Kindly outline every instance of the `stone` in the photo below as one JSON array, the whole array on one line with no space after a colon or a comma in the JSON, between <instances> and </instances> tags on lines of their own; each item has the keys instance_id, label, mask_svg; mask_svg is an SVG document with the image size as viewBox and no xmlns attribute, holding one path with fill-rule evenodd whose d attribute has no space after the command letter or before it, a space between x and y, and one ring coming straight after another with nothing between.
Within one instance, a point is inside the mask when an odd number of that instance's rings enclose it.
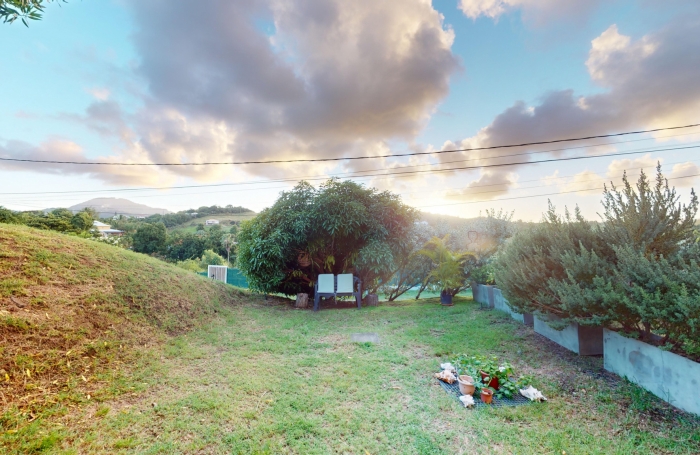
<instances>
[{"instance_id":1,"label":"stone","mask_svg":"<svg viewBox=\"0 0 700 455\"><path fill-rule=\"evenodd\" d=\"M352 333L351 336L351 341L358 343L379 343L380 339L377 333Z\"/></svg>"}]
</instances>

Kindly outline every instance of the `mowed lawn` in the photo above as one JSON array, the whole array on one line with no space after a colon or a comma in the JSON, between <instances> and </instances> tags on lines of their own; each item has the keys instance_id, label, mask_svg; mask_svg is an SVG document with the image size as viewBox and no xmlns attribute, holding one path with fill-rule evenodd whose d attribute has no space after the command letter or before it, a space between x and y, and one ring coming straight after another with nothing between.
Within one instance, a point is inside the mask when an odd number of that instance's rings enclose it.
<instances>
[{"instance_id":1,"label":"mowed lawn","mask_svg":"<svg viewBox=\"0 0 700 455\"><path fill-rule=\"evenodd\" d=\"M352 310L325 310L317 313L294 309L280 301L252 297L249 304L223 310L210 326L178 337L156 351L137 392L69 414L52 428L58 442L47 453L239 454L293 453L298 454L473 454L477 453L532 454L627 454L700 453L700 421L662 404L650 395L602 370L602 358L580 358L550 343L497 311L479 310L479 305L461 297L453 307L440 307L436 299ZM502 409L467 410L445 393L432 376L441 361L446 361L452 353L496 355L514 364L519 371L537 376L536 384L549 399L549 403ZM382 340L377 345L351 343L351 332L377 332Z\"/></svg>"}]
</instances>

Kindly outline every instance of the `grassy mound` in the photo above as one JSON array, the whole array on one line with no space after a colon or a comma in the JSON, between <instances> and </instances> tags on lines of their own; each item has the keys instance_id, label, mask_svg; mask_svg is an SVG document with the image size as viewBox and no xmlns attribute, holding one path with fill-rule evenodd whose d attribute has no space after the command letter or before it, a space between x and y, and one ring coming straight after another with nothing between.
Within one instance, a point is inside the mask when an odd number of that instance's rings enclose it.
<instances>
[{"instance_id":1,"label":"grassy mound","mask_svg":"<svg viewBox=\"0 0 700 455\"><path fill-rule=\"evenodd\" d=\"M244 294L232 287L211 281L152 258L93 241L25 227L0 224L0 431L11 432L21 427L23 423L78 404L105 399L123 392L145 346L158 344L169 335L180 333L205 321L223 305L234 303Z\"/></svg>"}]
</instances>

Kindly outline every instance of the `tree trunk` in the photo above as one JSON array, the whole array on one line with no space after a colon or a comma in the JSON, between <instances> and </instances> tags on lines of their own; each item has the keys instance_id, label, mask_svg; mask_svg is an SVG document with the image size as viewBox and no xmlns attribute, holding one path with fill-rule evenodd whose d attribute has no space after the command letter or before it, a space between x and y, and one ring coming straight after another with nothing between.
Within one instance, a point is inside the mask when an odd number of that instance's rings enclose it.
<instances>
[{"instance_id":1,"label":"tree trunk","mask_svg":"<svg viewBox=\"0 0 700 455\"><path fill-rule=\"evenodd\" d=\"M368 294L365 298L364 306L378 306L379 301L378 300L378 296L375 294Z\"/></svg>"},{"instance_id":2,"label":"tree trunk","mask_svg":"<svg viewBox=\"0 0 700 455\"><path fill-rule=\"evenodd\" d=\"M297 296L295 306L297 308L306 308L308 307L308 303L309 295L306 293L298 293Z\"/></svg>"}]
</instances>

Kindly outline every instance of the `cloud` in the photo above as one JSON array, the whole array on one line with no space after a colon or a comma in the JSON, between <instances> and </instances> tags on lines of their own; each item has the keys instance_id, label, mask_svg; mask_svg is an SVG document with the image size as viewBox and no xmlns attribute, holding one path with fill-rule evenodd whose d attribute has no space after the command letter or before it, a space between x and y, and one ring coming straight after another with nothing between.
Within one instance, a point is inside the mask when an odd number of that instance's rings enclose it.
<instances>
[{"instance_id":1,"label":"cloud","mask_svg":"<svg viewBox=\"0 0 700 455\"><path fill-rule=\"evenodd\" d=\"M572 90L553 91L545 94L537 105L530 106L520 100L495 117L491 123L476 134L457 143L446 143L443 148L459 148L478 147L596 135L618 132L635 128L654 128L696 123L700 120L700 58L700 35L694 32L700 27L698 16L688 16L673 23L659 31L634 40L620 33L614 24L592 41L587 64L591 79L605 87L605 92L588 96L576 96ZM462 153L463 158L476 158L479 164L536 160L550 156L561 156L568 153L581 154L580 150L573 152L558 152L507 158L493 158L499 155L511 155L527 152L539 152L572 146L572 143L559 146L554 145L504 149L495 151L472 151ZM576 142L577 146L587 146L588 153L601 150L601 144L605 148L606 141ZM612 167L636 164L629 160L615 160ZM517 171L519 165L502 169L506 172Z\"/></svg>"},{"instance_id":2,"label":"cloud","mask_svg":"<svg viewBox=\"0 0 700 455\"><path fill-rule=\"evenodd\" d=\"M674 165L671 172L667 177L671 180L670 185L677 187L692 187L694 182L698 180L698 176L700 176L700 166L692 162L683 163Z\"/></svg>"},{"instance_id":3,"label":"cloud","mask_svg":"<svg viewBox=\"0 0 700 455\"><path fill-rule=\"evenodd\" d=\"M10 161L0 161L0 169L7 170L21 170L64 175L80 175L96 178L112 184L167 184L173 181L172 177L167 175L152 167L108 166L65 164L37 163ZM0 158L22 159L52 161L101 162L145 162L143 154L138 150L132 150L122 156L116 157L100 157L93 159L87 157L81 146L71 141L53 138L46 141L37 146L21 141L8 141L0 145Z\"/></svg>"},{"instance_id":4,"label":"cloud","mask_svg":"<svg viewBox=\"0 0 700 455\"><path fill-rule=\"evenodd\" d=\"M461 68L451 50L455 33L443 23L444 18L425 0L394 2L323 0L203 0L194 8L184 0L155 0L147 2L129 1L135 21L134 45L140 61L126 82L142 81L146 90L126 90L141 106L129 112L115 94L122 93L117 87L99 86L87 90L95 99L83 113L59 115L114 141L110 160L134 159L147 163L176 162L274 160L368 155L388 151L387 140L410 141L421 131L441 100L448 94L450 77ZM171 178L182 176L203 180L259 175L272 178L302 177L320 173L351 171L395 166L380 159L365 162L193 167L163 167L157 174ZM5 146L5 155L38 155L48 144L32 147ZM143 175L144 182L152 180L148 172L120 173L105 169L106 181ZM80 172L76 169L48 167L45 172ZM85 58L96 59L90 52Z\"/></svg>"},{"instance_id":5,"label":"cloud","mask_svg":"<svg viewBox=\"0 0 700 455\"><path fill-rule=\"evenodd\" d=\"M488 17L496 20L502 15L517 10L521 10L525 21L539 25L561 19L578 19L591 13L599 4L601 0L460 0L459 7L466 16L472 19L476 19L481 16Z\"/></svg>"},{"instance_id":6,"label":"cloud","mask_svg":"<svg viewBox=\"0 0 700 455\"><path fill-rule=\"evenodd\" d=\"M86 89L87 93L91 94L94 98L100 101L105 101L109 99L111 92L108 88L100 87L94 87L92 88Z\"/></svg>"},{"instance_id":7,"label":"cloud","mask_svg":"<svg viewBox=\"0 0 700 455\"><path fill-rule=\"evenodd\" d=\"M517 175L510 172L501 172L483 171L479 178L471 182L462 190L446 192L445 199L464 201L487 200L491 200L508 193L511 188L515 187L517 180Z\"/></svg>"},{"instance_id":8,"label":"cloud","mask_svg":"<svg viewBox=\"0 0 700 455\"><path fill-rule=\"evenodd\" d=\"M210 0L200 3L194 11L186 2L160 1L132 3L137 25L134 44L143 61L138 71L149 84L153 105L177 111L189 119L223 124L237 136L229 154L239 160L312 156L342 156L360 146L393 138L410 139L419 133L442 98L448 93L450 76L459 69L458 59L450 52L454 36L452 30L443 26L443 17L427 2L418 0L395 2L306 0L261 2Z\"/></svg>"}]
</instances>

